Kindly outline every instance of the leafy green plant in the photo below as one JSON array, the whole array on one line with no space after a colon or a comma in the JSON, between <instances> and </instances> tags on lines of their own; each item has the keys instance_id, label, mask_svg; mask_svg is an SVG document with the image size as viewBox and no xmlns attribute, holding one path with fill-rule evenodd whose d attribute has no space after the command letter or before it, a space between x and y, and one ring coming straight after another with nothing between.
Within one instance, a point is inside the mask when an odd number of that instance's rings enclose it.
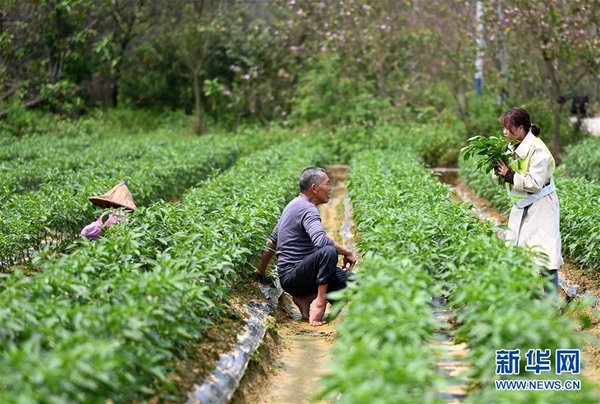
<instances>
[{"instance_id":1,"label":"leafy green plant","mask_svg":"<svg viewBox=\"0 0 600 404\"><path fill-rule=\"evenodd\" d=\"M223 314L222 304L230 299L232 285L242 277L248 277L253 270L251 264L261 250L285 203L297 193L297 174L306 166L321 164L330 157L322 146L322 137L313 137L311 147L300 140L277 145L239 160L234 167L190 190L175 204L159 202L137 211L126 225L116 225L108 229L108 236L93 242L81 241L79 250L58 259L42 259L43 272L28 279L8 278L0 302L0 402L8 402L69 401L139 401L155 393L153 387L170 389L166 375L171 371L173 361L186 354L186 346L202 337L204 331Z\"/></svg>"},{"instance_id":2,"label":"leafy green plant","mask_svg":"<svg viewBox=\"0 0 600 404\"><path fill-rule=\"evenodd\" d=\"M7 103L0 104L0 110L5 109L7 113L6 117L0 120L0 137L4 137L8 140L12 140L11 138L19 139L30 135L43 133L56 126L57 118L52 115L38 111L27 110L22 104L20 97L15 97L15 99Z\"/></svg>"},{"instance_id":3,"label":"leafy green plant","mask_svg":"<svg viewBox=\"0 0 600 404\"><path fill-rule=\"evenodd\" d=\"M443 124L436 122L429 122L425 124L417 124L413 122L406 122L401 124L395 123L379 124L372 128L368 128L361 125L349 125L336 131L330 138L331 145L337 150L336 154L342 162L346 163L350 161L355 154L365 149L380 149L403 150L410 148L430 167L443 166L452 166L456 164L460 147L463 142L463 131L454 125Z\"/></svg>"},{"instance_id":4,"label":"leafy green plant","mask_svg":"<svg viewBox=\"0 0 600 404\"><path fill-rule=\"evenodd\" d=\"M325 392L321 395L328 398L337 397L339 402L350 403L372 402L373 390L377 390L377 401L381 403L416 402L442 402L436 398L436 388L443 384L443 377L434 368L435 356L427 342L438 325L428 304L432 279L425 270L408 259L392 259L379 255L368 255L361 263L357 281L339 294L348 304L348 311L339 329L333 355L336 359L333 372L324 378ZM389 237L388 242L393 243L393 239Z\"/></svg>"},{"instance_id":5,"label":"leafy green plant","mask_svg":"<svg viewBox=\"0 0 600 404\"><path fill-rule=\"evenodd\" d=\"M477 163L477 168L486 172L489 172L498 168L498 162L502 161L507 165L509 165L512 154L508 148L510 142L505 136L492 136L488 137L480 136L475 136L468 139L469 144L460 150L465 160L476 156L480 157ZM499 176L498 180L499 184L504 182L503 176Z\"/></svg>"},{"instance_id":6,"label":"leafy green plant","mask_svg":"<svg viewBox=\"0 0 600 404\"><path fill-rule=\"evenodd\" d=\"M582 177L589 181L600 182L600 138L590 137L568 148L562 160L559 170L569 177Z\"/></svg>"},{"instance_id":7,"label":"leafy green plant","mask_svg":"<svg viewBox=\"0 0 600 404\"><path fill-rule=\"evenodd\" d=\"M171 139L163 134L162 138L154 136L122 138L114 137L77 140L72 142L57 140L58 146L53 145L55 139L46 139L47 147L36 152L39 158L30 160L19 158L0 164L0 178L5 178L0 194L4 208L0 214L0 268L28 259L30 247L37 249L46 243L48 236L57 244L75 238L82 227L97 215L97 209L86 200L88 196L102 193L120 179L126 178L133 185L132 192L138 206L146 206L155 201L180 195L185 189L213 174L214 170L229 167L240 154L234 138L209 136L205 139L185 138ZM26 151L28 146L34 147L35 142L27 142L27 146L21 149Z\"/></svg>"},{"instance_id":8,"label":"leafy green plant","mask_svg":"<svg viewBox=\"0 0 600 404\"><path fill-rule=\"evenodd\" d=\"M487 397L498 395L493 383L496 378L494 365L494 352L498 349L517 348L523 351L531 348L554 349L568 346L576 348L582 343L571 321L552 309L552 301L544 297L542 286L548 281L539 275L541 268L535 264L531 252L520 248L507 248L504 242L495 236L496 229L472 215L468 209L451 201L447 187L436 180L411 153L389 150L385 151L366 151L354 156L352 174L349 184L355 219L358 226L361 249L388 258L410 260L415 275L426 271L432 280L427 284L421 283L422 292L435 293L441 289L448 298L449 306L455 310L453 334L456 340L467 342L469 346L468 361L471 367L472 387ZM344 375L362 374L365 378L355 382L355 386L380 385L378 378L360 368L359 361L355 359L339 372ZM418 355L419 348L403 342L402 346L414 354L413 361L422 361L421 368L428 372L431 363ZM598 402L591 389L583 388L574 399L579 402ZM405 391L404 383L410 384L413 377L405 376L392 381L397 391ZM389 360L383 351L368 353L370 363ZM357 397L352 389L339 382L337 390L342 396ZM367 335L380 332L372 323L359 330ZM386 272L385 288L401 274ZM535 392L536 401L543 402L549 393ZM569 392L551 394L569 400L574 396ZM427 335L422 329L411 331L408 335L419 334L426 341ZM411 295L411 283L405 280L406 289L401 293ZM335 357L345 361L344 355L352 356L355 352L341 353ZM423 400L432 385L428 384L421 392ZM399 318L409 313L399 309L395 313ZM381 402L394 402L392 397L382 396ZM415 327L423 327L425 322L414 320ZM516 400L523 403L523 397L517 393ZM375 296L370 299L370 305L377 300ZM524 371L520 377L530 377ZM490 397L486 402L498 402ZM365 285L361 279L361 288Z\"/></svg>"},{"instance_id":9,"label":"leafy green plant","mask_svg":"<svg viewBox=\"0 0 600 404\"><path fill-rule=\"evenodd\" d=\"M151 118L133 111L121 110L110 118L107 124L95 126L92 134L83 129L76 130L73 136L35 136L15 142L0 150L0 201L4 205L0 215L0 268L27 260L30 246L36 249L48 245L49 238L57 247L78 236L80 229L97 215L97 209L86 200L89 195L102 193L120 179L125 178L130 181L132 192L138 206L146 206L161 199L169 200L178 197L185 189L202 181L234 163L238 157L250 154L266 144L275 144L290 136L290 130L273 129L269 130L248 128L239 134L220 133L197 139L180 132L184 130L175 123L165 122L165 127L139 136L120 124L121 120ZM152 122L158 125L160 118L154 117ZM44 147L39 146L43 140Z\"/></svg>"},{"instance_id":10,"label":"leafy green plant","mask_svg":"<svg viewBox=\"0 0 600 404\"><path fill-rule=\"evenodd\" d=\"M341 66L342 62L340 57L336 55L331 56L321 55L313 60L310 68L300 81L297 94L293 101L293 112L292 117L298 123L318 121L327 125L346 124L357 124L367 127L371 127L380 120L389 106L388 100L375 96L371 83L366 80L356 80L344 76Z\"/></svg>"}]
</instances>

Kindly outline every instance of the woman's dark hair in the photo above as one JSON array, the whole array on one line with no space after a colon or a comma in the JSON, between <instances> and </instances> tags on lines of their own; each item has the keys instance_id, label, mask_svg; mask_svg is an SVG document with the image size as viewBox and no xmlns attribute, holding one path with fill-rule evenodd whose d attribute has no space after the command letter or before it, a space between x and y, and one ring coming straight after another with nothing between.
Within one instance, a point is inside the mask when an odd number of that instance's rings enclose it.
<instances>
[{"instance_id":1,"label":"woman's dark hair","mask_svg":"<svg viewBox=\"0 0 600 404\"><path fill-rule=\"evenodd\" d=\"M530 131L536 136L540 135L541 129L538 124L532 124L529 115L527 111L521 108L517 107L513 107L506 111L500 118L500 123L506 128L517 128L522 125L526 131Z\"/></svg>"}]
</instances>

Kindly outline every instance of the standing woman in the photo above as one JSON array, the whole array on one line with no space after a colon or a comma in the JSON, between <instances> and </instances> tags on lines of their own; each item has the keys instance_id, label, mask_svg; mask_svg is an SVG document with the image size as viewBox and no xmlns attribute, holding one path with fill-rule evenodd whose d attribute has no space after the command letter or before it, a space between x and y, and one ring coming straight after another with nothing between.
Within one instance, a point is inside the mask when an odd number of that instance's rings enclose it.
<instances>
[{"instance_id":1,"label":"standing woman","mask_svg":"<svg viewBox=\"0 0 600 404\"><path fill-rule=\"evenodd\" d=\"M558 292L558 270L563 263L561 252L560 221L560 213L559 202L554 183L553 174L555 167L555 160L546 145L537 137L541 130L538 125L532 124L528 112L521 108L512 107L499 118L503 128L503 135L513 142L509 147L514 159L508 167L503 161L498 162L498 174L504 176L507 189L513 203L509 219L507 237L515 246L532 247L535 251L544 253L548 258L539 258L536 262L547 269L549 278ZM545 287L545 293L550 294L551 290Z\"/></svg>"}]
</instances>

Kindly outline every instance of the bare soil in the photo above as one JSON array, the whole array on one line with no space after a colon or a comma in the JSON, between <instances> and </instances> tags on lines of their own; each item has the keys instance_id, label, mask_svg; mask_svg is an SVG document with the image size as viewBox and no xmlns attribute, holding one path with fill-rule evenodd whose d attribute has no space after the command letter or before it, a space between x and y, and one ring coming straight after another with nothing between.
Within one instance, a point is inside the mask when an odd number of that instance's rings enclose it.
<instances>
[{"instance_id":1,"label":"bare soil","mask_svg":"<svg viewBox=\"0 0 600 404\"><path fill-rule=\"evenodd\" d=\"M343 167L347 166L330 166L327 170L331 180L332 189L329 202L318 206L319 211L321 215L321 220L325 231L328 235L330 237L339 243L343 243L342 237L339 230L344 215L343 202L346 192L346 171Z\"/></svg>"},{"instance_id":2,"label":"bare soil","mask_svg":"<svg viewBox=\"0 0 600 404\"><path fill-rule=\"evenodd\" d=\"M277 370L269 379L267 387L255 402L262 403L302 403L313 402L313 398L321 389L319 381L327 372L327 364L332 360L331 353L335 332L333 325L329 323L317 328L310 326L307 322L289 321L281 325L279 332L282 350L280 354L271 365Z\"/></svg>"}]
</instances>

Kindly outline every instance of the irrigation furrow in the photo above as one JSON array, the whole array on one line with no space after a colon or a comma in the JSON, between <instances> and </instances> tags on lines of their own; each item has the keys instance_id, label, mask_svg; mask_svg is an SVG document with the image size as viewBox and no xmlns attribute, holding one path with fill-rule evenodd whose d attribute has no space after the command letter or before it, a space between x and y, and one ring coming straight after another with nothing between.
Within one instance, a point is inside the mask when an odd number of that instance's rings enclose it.
<instances>
[{"instance_id":1,"label":"irrigation furrow","mask_svg":"<svg viewBox=\"0 0 600 404\"><path fill-rule=\"evenodd\" d=\"M433 315L441 326L436 330L430 343L434 352L436 352L435 366L442 374L448 383L438 392L438 397L443 400L450 403L456 403L461 402L467 397L467 388L469 384L466 374L470 368L465 359L468 353L468 346L464 343L457 343L454 338L450 335L449 330L452 326L450 320L456 316L452 310L440 305L433 310Z\"/></svg>"}]
</instances>

